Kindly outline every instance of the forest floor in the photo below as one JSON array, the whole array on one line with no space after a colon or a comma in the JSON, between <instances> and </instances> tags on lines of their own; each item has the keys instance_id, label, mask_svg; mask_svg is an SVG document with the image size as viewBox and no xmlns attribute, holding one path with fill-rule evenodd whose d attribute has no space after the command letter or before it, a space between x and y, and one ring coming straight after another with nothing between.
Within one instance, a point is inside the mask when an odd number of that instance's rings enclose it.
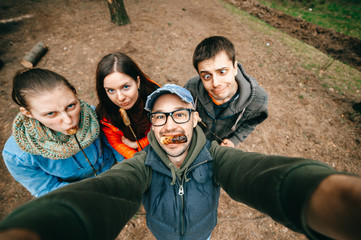
<instances>
[{"instance_id":1,"label":"forest floor","mask_svg":"<svg viewBox=\"0 0 361 240\"><path fill-rule=\"evenodd\" d=\"M1 150L10 134L13 120L19 109L11 100L12 78L17 70L21 69L20 60L37 42L42 41L48 46L49 50L36 67L46 68L59 73L68 79L77 87L79 97L94 105L97 104L95 89L95 71L97 63L103 56L111 52L121 51L131 56L151 78L161 84L170 83L184 85L186 81L197 74L192 65L192 54L196 45L206 37L213 35L222 35L228 38L235 44L238 62L242 63L247 73L253 77L263 86L270 96L269 111L269 118L256 129L238 148L248 151L291 156L300 156L319 160L332 166L339 170L361 174L361 122L359 114L354 109L361 100L361 94L357 89L351 94L341 94L333 88L326 88L322 82L337 74L341 77L354 76L361 80L360 67L356 60L346 65L335 58L331 65L324 68L331 58L312 44L307 44L239 10L231 4L217 0L144 0L124 0L131 23L125 26L117 26L110 22L109 11L105 0L63 0L59 1L43 0L32 1L26 0L0 1L0 15L2 19L8 19L25 16L23 20L9 23L0 22L0 57L4 64L0 71L0 119L0 144ZM218 215L218 224L212 234L212 239L306 239L305 237L290 230L275 222L267 216L242 204L235 202L222 191ZM31 195L10 176L1 158L0 165L0 220L4 218L11 210L32 199ZM118 239L155 239L145 225L145 216L139 213L120 233ZM286 24L287 18L277 18L279 24ZM236 5L244 1L229 1ZM255 12L256 7L251 7Z\"/></svg>"}]
</instances>

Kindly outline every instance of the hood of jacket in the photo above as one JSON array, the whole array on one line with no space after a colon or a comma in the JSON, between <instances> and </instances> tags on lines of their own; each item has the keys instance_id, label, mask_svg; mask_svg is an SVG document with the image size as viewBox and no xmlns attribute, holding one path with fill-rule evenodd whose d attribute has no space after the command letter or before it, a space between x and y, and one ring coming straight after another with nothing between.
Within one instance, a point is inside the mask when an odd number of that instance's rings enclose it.
<instances>
[{"instance_id":1,"label":"hood of jacket","mask_svg":"<svg viewBox=\"0 0 361 240\"><path fill-rule=\"evenodd\" d=\"M204 146L206 143L206 138L201 128L197 125L194 129L193 131L193 135L189 147L188 152L183 163L179 169L174 166L168 157L166 153L161 147L156 139L156 138L154 133L152 129L148 134L148 138L150 145L157 154L164 164L172 171L172 175L174 176L174 174L179 177L183 175L184 171L194 162L196 158L202 150ZM175 180L174 178L173 181Z\"/></svg>"}]
</instances>

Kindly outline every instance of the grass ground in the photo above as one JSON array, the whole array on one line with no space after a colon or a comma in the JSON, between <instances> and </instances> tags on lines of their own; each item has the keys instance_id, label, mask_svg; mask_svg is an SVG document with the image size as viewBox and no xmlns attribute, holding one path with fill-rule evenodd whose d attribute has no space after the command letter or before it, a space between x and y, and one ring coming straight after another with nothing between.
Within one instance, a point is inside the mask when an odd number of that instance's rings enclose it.
<instances>
[{"instance_id":1,"label":"grass ground","mask_svg":"<svg viewBox=\"0 0 361 240\"><path fill-rule=\"evenodd\" d=\"M259 2L272 8L277 9L295 17L298 17L326 28L333 29L346 35L356 37L361 39L361 1L357 0L333 0L329 1L325 0L316 0L312 1L300 0L293 1L287 0L260 0Z\"/></svg>"},{"instance_id":2,"label":"grass ground","mask_svg":"<svg viewBox=\"0 0 361 240\"><path fill-rule=\"evenodd\" d=\"M299 65L306 71L310 71L313 75L315 80L324 87L326 91L341 98L346 98L353 102L359 102L361 98L361 75L359 71L339 61L335 60L331 57L327 55L315 50L315 48L301 41L280 35L278 30L268 24L257 18L249 15L245 12L230 4L223 2L223 6L231 12L242 17L246 17L247 14L250 22L254 22L259 24L250 24L255 31L259 32L261 36L266 36L268 35L277 38L280 43L289 47L290 54L297 56L298 60L294 65ZM265 46L272 56L277 49L275 49L271 46ZM298 79L302 82L307 82L310 80L306 74L303 79ZM268 3L273 2L281 3L283 1L271 0L267 0ZM299 98L304 98L304 95L299 95ZM260 63L259 67L262 67L263 63ZM290 0L288 4L292 4ZM318 0L317 2L322 2ZM359 24L361 25L361 20Z\"/></svg>"}]
</instances>

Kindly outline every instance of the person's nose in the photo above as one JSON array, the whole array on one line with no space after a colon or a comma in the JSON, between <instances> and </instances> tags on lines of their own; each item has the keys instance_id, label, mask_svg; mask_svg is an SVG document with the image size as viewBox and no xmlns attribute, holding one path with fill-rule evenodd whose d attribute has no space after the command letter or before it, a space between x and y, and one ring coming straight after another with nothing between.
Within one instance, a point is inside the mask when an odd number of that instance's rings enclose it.
<instances>
[{"instance_id":1,"label":"person's nose","mask_svg":"<svg viewBox=\"0 0 361 240\"><path fill-rule=\"evenodd\" d=\"M63 113L62 114L62 121L67 124L71 124L72 123L72 119L69 113L65 112Z\"/></svg>"},{"instance_id":2,"label":"person's nose","mask_svg":"<svg viewBox=\"0 0 361 240\"><path fill-rule=\"evenodd\" d=\"M120 102L124 101L126 97L125 95L119 92L117 94L117 100Z\"/></svg>"},{"instance_id":3,"label":"person's nose","mask_svg":"<svg viewBox=\"0 0 361 240\"><path fill-rule=\"evenodd\" d=\"M218 76L215 74L212 79L212 83L213 87L216 87L220 85L221 81L220 76Z\"/></svg>"},{"instance_id":4,"label":"person's nose","mask_svg":"<svg viewBox=\"0 0 361 240\"><path fill-rule=\"evenodd\" d=\"M168 131L176 128L178 125L179 124L175 123L171 115L170 115L167 117L167 121L165 125L164 126Z\"/></svg>"}]
</instances>

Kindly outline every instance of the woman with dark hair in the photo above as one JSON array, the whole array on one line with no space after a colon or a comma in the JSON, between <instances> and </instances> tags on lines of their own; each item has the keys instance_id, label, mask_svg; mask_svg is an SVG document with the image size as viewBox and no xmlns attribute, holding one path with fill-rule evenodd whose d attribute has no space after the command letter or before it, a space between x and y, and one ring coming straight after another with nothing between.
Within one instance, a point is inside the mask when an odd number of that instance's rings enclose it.
<instances>
[{"instance_id":1,"label":"woman with dark hair","mask_svg":"<svg viewBox=\"0 0 361 240\"><path fill-rule=\"evenodd\" d=\"M101 128L111 146L127 159L132 157L136 152L141 150L149 144L147 137L151 124L148 119L147 113L144 109L144 105L149 94L161 86L149 79L129 56L119 52L115 52L107 55L102 58L98 65L96 73L96 86L99 102L96 111L100 119Z\"/></svg>"},{"instance_id":2,"label":"woman with dark hair","mask_svg":"<svg viewBox=\"0 0 361 240\"><path fill-rule=\"evenodd\" d=\"M49 70L41 69L32 69L18 72L13 79L12 99L21 108L14 121L12 129L12 134L6 143L2 152L4 161L11 175L19 182L33 195L38 197L73 182L97 175L111 168L114 163L124 158L107 143L105 136L100 134L100 128L94 107L77 98L75 88L62 76Z\"/></svg>"}]
</instances>

